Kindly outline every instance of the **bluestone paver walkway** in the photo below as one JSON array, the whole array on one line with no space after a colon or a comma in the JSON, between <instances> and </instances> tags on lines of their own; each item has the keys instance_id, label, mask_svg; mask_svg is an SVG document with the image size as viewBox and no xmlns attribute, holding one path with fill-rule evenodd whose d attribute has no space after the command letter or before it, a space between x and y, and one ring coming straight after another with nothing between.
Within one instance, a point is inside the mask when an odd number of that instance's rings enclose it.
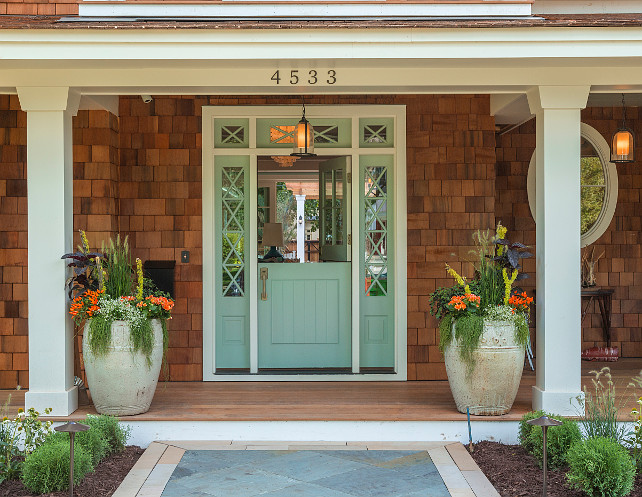
<instances>
[{"instance_id":1,"label":"bluestone paver walkway","mask_svg":"<svg viewBox=\"0 0 642 497\"><path fill-rule=\"evenodd\" d=\"M152 443L113 496L116 497L372 497L500 497L462 445L457 442L297 442L169 441Z\"/></svg>"}]
</instances>

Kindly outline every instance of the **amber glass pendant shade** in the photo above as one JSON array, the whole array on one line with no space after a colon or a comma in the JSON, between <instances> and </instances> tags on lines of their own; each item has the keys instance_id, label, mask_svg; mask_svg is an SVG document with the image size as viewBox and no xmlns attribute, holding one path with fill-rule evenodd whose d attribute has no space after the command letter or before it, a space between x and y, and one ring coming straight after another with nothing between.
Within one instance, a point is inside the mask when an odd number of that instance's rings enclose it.
<instances>
[{"instance_id":1,"label":"amber glass pendant shade","mask_svg":"<svg viewBox=\"0 0 642 497\"><path fill-rule=\"evenodd\" d=\"M634 161L634 138L632 132L625 128L621 128L614 134L612 142L611 161L615 163L630 163Z\"/></svg>"},{"instance_id":2,"label":"amber glass pendant shade","mask_svg":"<svg viewBox=\"0 0 642 497\"><path fill-rule=\"evenodd\" d=\"M297 124L294 131L294 144L293 151L290 155L298 157L312 157L317 155L314 152L314 130L312 125L305 117L305 104L303 104L303 112L301 120Z\"/></svg>"}]
</instances>

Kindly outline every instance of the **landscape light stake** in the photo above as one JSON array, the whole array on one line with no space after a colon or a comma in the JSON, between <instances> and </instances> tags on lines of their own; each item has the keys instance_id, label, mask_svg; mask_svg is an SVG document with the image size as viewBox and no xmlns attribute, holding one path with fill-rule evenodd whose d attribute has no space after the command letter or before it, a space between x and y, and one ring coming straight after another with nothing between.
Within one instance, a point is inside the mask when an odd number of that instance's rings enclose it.
<instances>
[{"instance_id":1,"label":"landscape light stake","mask_svg":"<svg viewBox=\"0 0 642 497\"><path fill-rule=\"evenodd\" d=\"M555 419L548 418L547 416L542 416L539 418L526 421L528 424L536 426L541 426L543 433L543 497L547 497L547 431L548 427L553 426L558 426L562 424L562 422Z\"/></svg>"},{"instance_id":2,"label":"landscape light stake","mask_svg":"<svg viewBox=\"0 0 642 497\"><path fill-rule=\"evenodd\" d=\"M470 412L469 407L466 408L467 416L468 429L469 439L469 448L471 454L474 450L473 446L472 437L472 433L470 416Z\"/></svg>"},{"instance_id":3,"label":"landscape light stake","mask_svg":"<svg viewBox=\"0 0 642 497\"><path fill-rule=\"evenodd\" d=\"M79 423L74 422L70 422L63 425L54 428L55 431L62 432L66 432L70 434L70 466L69 489L69 496L72 497L74 496L74 488L73 490L74 482L74 443L75 433L79 432L83 432L89 430L90 426Z\"/></svg>"}]
</instances>

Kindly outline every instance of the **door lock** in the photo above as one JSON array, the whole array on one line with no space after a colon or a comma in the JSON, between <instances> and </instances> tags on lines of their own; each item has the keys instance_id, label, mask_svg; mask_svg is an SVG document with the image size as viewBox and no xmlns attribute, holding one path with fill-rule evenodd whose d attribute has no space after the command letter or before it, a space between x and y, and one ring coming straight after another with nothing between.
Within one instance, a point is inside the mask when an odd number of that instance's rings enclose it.
<instances>
[{"instance_id":1,"label":"door lock","mask_svg":"<svg viewBox=\"0 0 642 497\"><path fill-rule=\"evenodd\" d=\"M261 299L262 301L266 301L267 299L266 282L268 278L268 268L264 267L260 268L260 278L262 282L262 286Z\"/></svg>"}]
</instances>

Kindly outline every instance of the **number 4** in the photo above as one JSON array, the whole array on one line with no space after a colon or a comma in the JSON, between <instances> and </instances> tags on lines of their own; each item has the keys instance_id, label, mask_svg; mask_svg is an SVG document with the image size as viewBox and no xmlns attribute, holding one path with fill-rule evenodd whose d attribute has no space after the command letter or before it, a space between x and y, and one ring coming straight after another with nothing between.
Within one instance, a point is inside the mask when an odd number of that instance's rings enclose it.
<instances>
[{"instance_id":1,"label":"number 4","mask_svg":"<svg viewBox=\"0 0 642 497\"><path fill-rule=\"evenodd\" d=\"M280 78L279 70L278 70L272 75L271 80L276 81L276 84L280 84L281 76Z\"/></svg>"}]
</instances>

